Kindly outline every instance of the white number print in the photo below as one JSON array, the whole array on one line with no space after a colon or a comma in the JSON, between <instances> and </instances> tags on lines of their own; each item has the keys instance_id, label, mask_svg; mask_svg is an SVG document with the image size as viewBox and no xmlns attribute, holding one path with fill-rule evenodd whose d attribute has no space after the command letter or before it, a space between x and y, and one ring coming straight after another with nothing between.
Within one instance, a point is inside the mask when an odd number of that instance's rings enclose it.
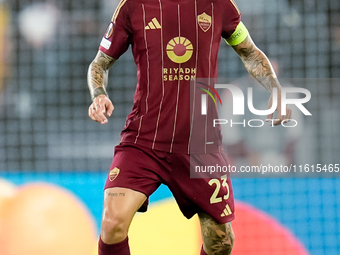
<instances>
[{"instance_id":1,"label":"white number print","mask_svg":"<svg viewBox=\"0 0 340 255\"><path fill-rule=\"evenodd\" d=\"M212 204L222 202L222 197L217 197L219 192L221 188L221 181L222 183L222 187L226 187L227 188L227 192L223 197L223 199L227 200L228 199L230 194L228 182L227 184L227 175L223 175L220 180L218 179L211 179L208 184L211 186L214 184L216 185L216 187L210 199L210 204Z\"/></svg>"}]
</instances>

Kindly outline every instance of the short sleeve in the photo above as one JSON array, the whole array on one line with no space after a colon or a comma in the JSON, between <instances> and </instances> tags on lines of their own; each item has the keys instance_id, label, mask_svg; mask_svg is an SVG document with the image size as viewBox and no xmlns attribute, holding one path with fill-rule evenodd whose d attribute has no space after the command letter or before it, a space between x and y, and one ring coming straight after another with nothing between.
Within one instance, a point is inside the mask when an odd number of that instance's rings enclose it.
<instances>
[{"instance_id":1,"label":"short sleeve","mask_svg":"<svg viewBox=\"0 0 340 255\"><path fill-rule=\"evenodd\" d=\"M115 11L111 21L107 28L105 33L100 44L99 50L112 57L117 60L128 48L130 43L131 29L129 17L128 13L128 7L127 0L122 0L117 7Z\"/></svg>"},{"instance_id":2,"label":"short sleeve","mask_svg":"<svg viewBox=\"0 0 340 255\"><path fill-rule=\"evenodd\" d=\"M233 33L236 29L241 20L241 14L234 0L221 0L222 4L222 8L221 9L223 13L222 14L222 37L225 39L229 38Z\"/></svg>"}]
</instances>

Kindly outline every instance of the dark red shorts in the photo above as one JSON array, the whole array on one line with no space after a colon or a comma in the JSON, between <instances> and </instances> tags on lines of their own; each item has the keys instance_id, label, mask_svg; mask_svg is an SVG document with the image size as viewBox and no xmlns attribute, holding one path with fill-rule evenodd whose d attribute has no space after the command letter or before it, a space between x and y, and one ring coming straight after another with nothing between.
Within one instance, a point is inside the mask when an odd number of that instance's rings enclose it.
<instances>
[{"instance_id":1,"label":"dark red shorts","mask_svg":"<svg viewBox=\"0 0 340 255\"><path fill-rule=\"evenodd\" d=\"M219 223L224 223L229 222L234 219L234 200L231 182L228 175L210 179L204 178L190 178L190 165L227 165L226 158L223 151L215 153L201 154L180 154L157 151L144 147L132 144L122 144L115 147L115 153L108 177L105 185L105 189L115 187L128 188L143 193L148 197L159 187L161 183L167 185L172 193L185 217L190 218L198 212L204 212L211 216ZM147 200L139 210L141 212L146 212L148 203Z\"/></svg>"}]
</instances>

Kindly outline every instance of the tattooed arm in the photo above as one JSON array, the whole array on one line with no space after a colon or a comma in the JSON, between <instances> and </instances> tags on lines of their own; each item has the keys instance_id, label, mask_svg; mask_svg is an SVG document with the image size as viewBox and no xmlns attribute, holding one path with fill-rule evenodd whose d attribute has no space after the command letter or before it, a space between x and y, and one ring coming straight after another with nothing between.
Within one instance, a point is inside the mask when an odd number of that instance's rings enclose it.
<instances>
[{"instance_id":1,"label":"tattooed arm","mask_svg":"<svg viewBox=\"0 0 340 255\"><path fill-rule=\"evenodd\" d=\"M93 120L101 123L102 124L106 124L108 121L104 114L106 113L110 117L114 108L112 103L108 97L106 90L108 79L108 73L109 69L116 60L100 51L98 51L97 55L90 65L89 68L87 77L88 85L93 102L89 108L89 117Z\"/></svg>"},{"instance_id":2,"label":"tattooed arm","mask_svg":"<svg viewBox=\"0 0 340 255\"><path fill-rule=\"evenodd\" d=\"M100 95L106 95L107 97L106 90L108 77L108 73L109 69L115 61L113 58L100 51L99 50L95 58L92 62L89 67L87 79L88 79L88 85L90 92L92 100L97 96Z\"/></svg>"},{"instance_id":3,"label":"tattooed arm","mask_svg":"<svg viewBox=\"0 0 340 255\"><path fill-rule=\"evenodd\" d=\"M246 70L261 84L268 90L271 94L268 104L268 108L271 108L273 99L273 88L277 88L278 92L278 96L277 107L278 114L273 123L275 125L280 125L283 120L291 118L291 109L287 107L285 116L281 115L281 86L277 78L272 66L270 62L266 56L254 43L249 34L242 43L231 47L237 52L245 66ZM268 119L273 119L273 114L268 115Z\"/></svg>"},{"instance_id":4,"label":"tattooed arm","mask_svg":"<svg viewBox=\"0 0 340 255\"><path fill-rule=\"evenodd\" d=\"M279 89L282 88L278 81L275 73L270 62L264 53L259 49L257 47L254 43L249 35L248 35L246 39L241 43L239 45L233 46L234 50L237 52L245 66L246 70L260 83L271 93L273 88L275 87Z\"/></svg>"}]
</instances>

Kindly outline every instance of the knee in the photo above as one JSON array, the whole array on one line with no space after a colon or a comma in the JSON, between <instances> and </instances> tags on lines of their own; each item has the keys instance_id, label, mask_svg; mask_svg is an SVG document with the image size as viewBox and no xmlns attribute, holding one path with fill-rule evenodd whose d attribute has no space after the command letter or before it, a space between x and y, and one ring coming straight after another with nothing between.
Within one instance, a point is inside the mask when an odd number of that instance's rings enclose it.
<instances>
[{"instance_id":1,"label":"knee","mask_svg":"<svg viewBox=\"0 0 340 255\"><path fill-rule=\"evenodd\" d=\"M102 219L101 226L101 238L104 243L110 244L117 243L123 241L127 237L128 229L128 222L127 224L123 217L119 217L118 215L111 216L107 215L104 214Z\"/></svg>"},{"instance_id":2,"label":"knee","mask_svg":"<svg viewBox=\"0 0 340 255\"><path fill-rule=\"evenodd\" d=\"M234 242L234 236L232 236L228 237L219 239L212 240L203 246L205 246L205 249L208 255L230 255L232 251Z\"/></svg>"},{"instance_id":3,"label":"knee","mask_svg":"<svg viewBox=\"0 0 340 255\"><path fill-rule=\"evenodd\" d=\"M219 230L214 233L214 234L210 236L206 236L204 243L205 249L208 255L230 255L232 251L234 243L235 237L233 232L226 229L226 231L219 229Z\"/></svg>"}]
</instances>

